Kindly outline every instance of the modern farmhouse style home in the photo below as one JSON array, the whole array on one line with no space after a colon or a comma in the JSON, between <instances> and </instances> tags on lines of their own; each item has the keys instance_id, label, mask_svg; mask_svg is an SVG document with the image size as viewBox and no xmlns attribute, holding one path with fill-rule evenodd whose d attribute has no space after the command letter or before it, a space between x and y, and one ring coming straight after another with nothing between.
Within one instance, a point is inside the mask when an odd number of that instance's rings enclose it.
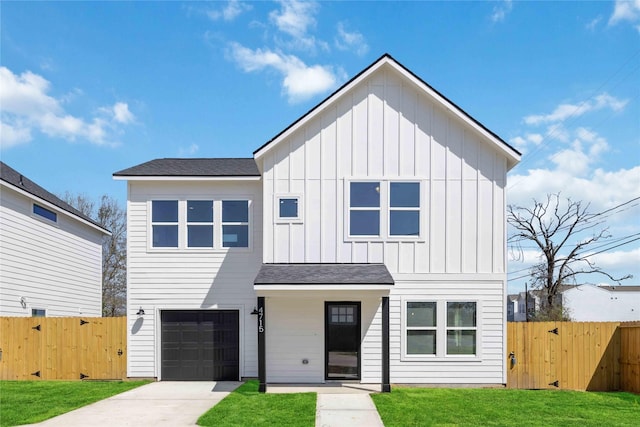
<instances>
[{"instance_id":1,"label":"modern farmhouse style home","mask_svg":"<svg viewBox=\"0 0 640 427\"><path fill-rule=\"evenodd\" d=\"M321 383L334 380L378 384L387 392L391 383L502 384L506 382L505 326L506 274L506 174L521 158L517 151L390 56L386 54L253 153L252 159L157 159L114 173L115 179L128 181L128 309L129 313L128 376L170 380L237 380L243 377L259 377L262 391L271 383Z\"/></svg>"}]
</instances>

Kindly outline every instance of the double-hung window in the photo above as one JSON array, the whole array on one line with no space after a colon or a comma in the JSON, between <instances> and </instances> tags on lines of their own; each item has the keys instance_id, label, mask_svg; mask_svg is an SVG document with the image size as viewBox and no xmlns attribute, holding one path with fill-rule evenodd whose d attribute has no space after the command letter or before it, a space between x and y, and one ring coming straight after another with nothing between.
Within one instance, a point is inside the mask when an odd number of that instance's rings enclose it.
<instances>
[{"instance_id":1,"label":"double-hung window","mask_svg":"<svg viewBox=\"0 0 640 427\"><path fill-rule=\"evenodd\" d=\"M380 236L380 182L350 182L350 235L355 236Z\"/></svg>"},{"instance_id":2,"label":"double-hung window","mask_svg":"<svg viewBox=\"0 0 640 427\"><path fill-rule=\"evenodd\" d=\"M391 182L389 185L389 234L392 236L419 236L420 232L420 184L417 182Z\"/></svg>"},{"instance_id":3,"label":"double-hung window","mask_svg":"<svg viewBox=\"0 0 640 427\"><path fill-rule=\"evenodd\" d=\"M421 229L421 182L394 181L351 181L349 185L349 201L348 236L360 238L365 237L399 239L409 237L416 238L420 237Z\"/></svg>"},{"instance_id":4,"label":"double-hung window","mask_svg":"<svg viewBox=\"0 0 640 427\"><path fill-rule=\"evenodd\" d=\"M478 350L477 338L478 332L477 320L478 316L477 302L461 301L445 301L403 300L403 325L404 331L402 356L406 360L418 360L430 358L454 358L462 356L478 356Z\"/></svg>"},{"instance_id":5,"label":"double-hung window","mask_svg":"<svg viewBox=\"0 0 640 427\"><path fill-rule=\"evenodd\" d=\"M406 311L406 353L409 355L436 355L437 326L437 306L435 302L407 302Z\"/></svg>"},{"instance_id":6,"label":"double-hung window","mask_svg":"<svg viewBox=\"0 0 640 427\"><path fill-rule=\"evenodd\" d=\"M249 209L247 200L222 200L222 247L249 247Z\"/></svg>"},{"instance_id":7,"label":"double-hung window","mask_svg":"<svg viewBox=\"0 0 640 427\"><path fill-rule=\"evenodd\" d=\"M152 203L152 246L160 248L178 248L178 200L154 200Z\"/></svg>"},{"instance_id":8,"label":"double-hung window","mask_svg":"<svg viewBox=\"0 0 640 427\"><path fill-rule=\"evenodd\" d=\"M220 250L224 248L249 248L251 229L250 200L222 200L214 198L209 199L205 197L188 200L150 200L150 217L149 244L151 249Z\"/></svg>"},{"instance_id":9,"label":"double-hung window","mask_svg":"<svg viewBox=\"0 0 640 427\"><path fill-rule=\"evenodd\" d=\"M472 355L476 354L476 335L477 331L476 320L476 302L447 302L447 355Z\"/></svg>"},{"instance_id":10,"label":"double-hung window","mask_svg":"<svg viewBox=\"0 0 640 427\"><path fill-rule=\"evenodd\" d=\"M213 248L214 244L214 222L213 201L209 200L187 200L187 247Z\"/></svg>"}]
</instances>

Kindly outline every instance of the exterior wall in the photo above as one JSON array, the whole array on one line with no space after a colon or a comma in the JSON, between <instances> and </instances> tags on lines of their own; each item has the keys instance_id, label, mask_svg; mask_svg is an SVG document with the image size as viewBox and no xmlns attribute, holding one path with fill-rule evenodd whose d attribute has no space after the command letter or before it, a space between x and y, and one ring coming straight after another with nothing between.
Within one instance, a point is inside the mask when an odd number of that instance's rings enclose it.
<instances>
[{"instance_id":1,"label":"exterior wall","mask_svg":"<svg viewBox=\"0 0 640 427\"><path fill-rule=\"evenodd\" d=\"M325 383L325 302L338 301L361 302L361 383L379 383L381 379L381 303L378 295L367 292L356 293L345 291L335 292L296 291L292 292L270 293L265 299L266 311L265 321L266 331L266 341L267 383ZM309 363L303 364L302 359L307 359Z\"/></svg>"},{"instance_id":2,"label":"exterior wall","mask_svg":"<svg viewBox=\"0 0 640 427\"><path fill-rule=\"evenodd\" d=\"M264 263L384 263L396 281L390 300L391 383L505 383L505 331L506 271L505 252L506 158L473 129L391 68L382 67L332 104L261 157L264 188ZM479 307L478 356L473 358L444 357L427 361L405 361L400 353L402 336L401 305L404 298L476 301ZM419 180L421 184L421 236L397 238L355 238L348 235L348 185L351 180ZM275 216L278 196L300 197L301 220L281 221ZM379 347L368 352L363 345L363 354L379 354ZM381 217L386 203L381 195Z\"/></svg>"},{"instance_id":3,"label":"exterior wall","mask_svg":"<svg viewBox=\"0 0 640 427\"><path fill-rule=\"evenodd\" d=\"M448 281L432 281L427 278L423 281L406 281L396 282L390 298L390 383L414 383L437 384L462 383L471 384L502 384L506 382L504 370L504 318L502 282L487 277L485 281L469 277ZM477 356L457 356L427 357L411 360L403 354L405 334L402 325L403 302L416 301L468 301L477 303ZM441 334L436 337L440 342L445 336ZM439 319L444 323L444 314ZM446 343L442 342L443 349Z\"/></svg>"},{"instance_id":4,"label":"exterior wall","mask_svg":"<svg viewBox=\"0 0 640 427\"><path fill-rule=\"evenodd\" d=\"M84 224L67 214L57 210L57 222L53 223L33 214L33 199L19 193L4 185L0 193L0 316L31 316L33 309L46 309L46 316L102 316L102 233ZM26 303L24 307L21 303L22 296Z\"/></svg>"},{"instance_id":5,"label":"exterior wall","mask_svg":"<svg viewBox=\"0 0 640 427\"><path fill-rule=\"evenodd\" d=\"M566 291L562 294L563 302L563 307L569 311L569 315L573 321L640 321L640 292L636 291L627 291L621 290L611 291L590 285L582 285ZM624 290L624 285L619 288Z\"/></svg>"},{"instance_id":6,"label":"exterior wall","mask_svg":"<svg viewBox=\"0 0 640 427\"><path fill-rule=\"evenodd\" d=\"M268 263L303 262L384 262L392 273L505 273L505 203L506 159L470 128L390 68L382 68L330 106L305 126L264 154L264 261ZM416 179L421 181L421 235L419 239L350 239L347 234L348 210L347 186L351 179ZM301 195L302 221L279 222L275 217L277 195Z\"/></svg>"},{"instance_id":7,"label":"exterior wall","mask_svg":"<svg viewBox=\"0 0 640 427\"><path fill-rule=\"evenodd\" d=\"M262 262L262 209L261 184L256 181L198 181L176 182L128 182L128 325L129 331L128 352L128 377L160 377L160 310L165 309L238 309L240 316L240 376L257 376L257 345L256 318L250 314L256 304L256 295L253 289L253 281ZM162 249L150 248L149 241L150 220L149 215L150 200L161 199L185 200L190 199L216 199L245 197L250 200L251 249L237 248L194 250ZM140 317L135 314L141 306L146 314Z\"/></svg>"}]
</instances>

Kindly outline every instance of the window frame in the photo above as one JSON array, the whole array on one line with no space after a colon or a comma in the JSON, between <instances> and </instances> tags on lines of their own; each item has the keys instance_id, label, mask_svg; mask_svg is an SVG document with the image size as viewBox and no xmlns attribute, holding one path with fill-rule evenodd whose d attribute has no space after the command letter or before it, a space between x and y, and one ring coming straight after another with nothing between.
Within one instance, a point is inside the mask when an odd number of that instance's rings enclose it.
<instances>
[{"instance_id":1,"label":"window frame","mask_svg":"<svg viewBox=\"0 0 640 427\"><path fill-rule=\"evenodd\" d=\"M251 201L245 198L225 197L219 198L220 214L220 249L224 249L227 250L231 248L238 249L246 249L251 248ZM224 246L224 225L233 226L247 226L247 246ZM223 216L223 208L224 202L233 202L236 201L247 201L247 221L224 221Z\"/></svg>"},{"instance_id":2,"label":"window frame","mask_svg":"<svg viewBox=\"0 0 640 427\"><path fill-rule=\"evenodd\" d=\"M273 216L275 220L275 223L303 223L303 199L302 195L298 194L283 194L274 194L273 205L274 207L273 212ZM280 217L280 201L284 199L297 199L297 217Z\"/></svg>"},{"instance_id":3,"label":"window frame","mask_svg":"<svg viewBox=\"0 0 640 427\"><path fill-rule=\"evenodd\" d=\"M150 223L148 228L149 234L149 246L154 249L161 250L175 250L180 248L181 244L180 221L181 212L180 205L180 200L175 198L164 198L160 199L153 199L149 201L148 210L149 208L149 219ZM153 242L154 234L153 236L154 230L153 229L154 225L163 226L173 226L177 227L177 239L176 246L154 246ZM177 202L177 221L153 221L153 202Z\"/></svg>"},{"instance_id":4,"label":"window frame","mask_svg":"<svg viewBox=\"0 0 640 427\"><path fill-rule=\"evenodd\" d=\"M405 362L438 361L480 362L482 359L482 344L481 340L482 334L481 322L482 314L482 305L480 300L472 298L466 299L427 298L419 297L405 297L401 298L401 351L400 360ZM435 354L409 354L407 351L407 338L409 330L416 330L412 327L408 327L407 322L408 303L413 303L428 302L436 303L436 350ZM475 319L476 323L475 330L475 354L447 354L447 334L450 329L447 326L447 303L456 303L475 303L476 308ZM458 329L466 330L471 328L463 327Z\"/></svg>"},{"instance_id":5,"label":"window frame","mask_svg":"<svg viewBox=\"0 0 640 427\"><path fill-rule=\"evenodd\" d=\"M46 314L47 310L44 308L31 307L31 317L47 317Z\"/></svg>"},{"instance_id":6,"label":"window frame","mask_svg":"<svg viewBox=\"0 0 640 427\"><path fill-rule=\"evenodd\" d=\"M426 202L428 201L426 194L427 189L426 184L426 180L421 178L401 178L397 179L366 177L365 178L352 177L344 180L344 223L344 242L359 241L374 241L417 242L425 242L427 234L426 214L427 210ZM351 235L351 210L372 210L376 208L368 207L351 207L351 183L379 183L380 190L379 225L379 235ZM390 188L392 183L415 183L419 185L419 206L406 208L404 207L391 207L391 200ZM418 211L418 221L419 231L418 235L391 235L391 210L396 211Z\"/></svg>"},{"instance_id":7,"label":"window frame","mask_svg":"<svg viewBox=\"0 0 640 427\"><path fill-rule=\"evenodd\" d=\"M186 229L185 230L186 235L185 238L185 244L187 249L211 249L215 248L215 242L216 232L215 228L216 224L215 217L215 213L216 213L214 201L213 199L189 198L185 200L186 205L185 224ZM211 226L211 246L189 246L189 226ZM212 215L211 216L211 221L189 221L189 202L211 202Z\"/></svg>"},{"instance_id":8,"label":"window frame","mask_svg":"<svg viewBox=\"0 0 640 427\"><path fill-rule=\"evenodd\" d=\"M39 203L33 202L32 205L31 213L33 217L39 220L43 220L51 224L58 224L58 213L55 211ZM37 209L41 209L43 211L52 215L53 219L39 212L36 212Z\"/></svg>"},{"instance_id":9,"label":"window frame","mask_svg":"<svg viewBox=\"0 0 640 427\"><path fill-rule=\"evenodd\" d=\"M249 252L253 251L253 204L255 196L247 194L232 195L218 194L191 194L186 196L163 195L157 197L152 195L146 202L147 212L147 252L151 253L174 252L204 253L225 252L232 250ZM222 232L222 200L227 201L246 201L248 206L248 221L241 224L247 225L248 233L248 247L224 247ZM153 201L178 201L178 247L153 247L153 225L158 223L152 222ZM188 247L188 225L203 225L213 225L213 247ZM211 201L213 208L213 223L188 222L188 201ZM224 223L233 225L241 223Z\"/></svg>"},{"instance_id":10,"label":"window frame","mask_svg":"<svg viewBox=\"0 0 640 427\"><path fill-rule=\"evenodd\" d=\"M404 318L405 326L404 330L405 348L405 354L409 357L435 357L438 352L439 337L438 330L439 319L438 318L439 309L437 301L421 301L407 300L404 304L405 311L404 312ZM436 314L434 326L409 326L407 317L409 309L408 306L411 303L430 303L434 304ZM435 345L433 354L425 353L408 353L408 339L409 331L435 331Z\"/></svg>"},{"instance_id":11,"label":"window frame","mask_svg":"<svg viewBox=\"0 0 640 427\"><path fill-rule=\"evenodd\" d=\"M479 346L478 341L478 302L469 300L447 300L445 303L446 316L445 333L444 339L446 339L445 348L445 355L448 357L454 356L459 357L474 357L477 355ZM450 303L462 303L466 304L471 303L475 305L475 326L450 326L448 322L448 317L449 313L448 311ZM450 331L473 331L475 335L475 351L473 354L463 353L448 353L448 339Z\"/></svg>"}]
</instances>

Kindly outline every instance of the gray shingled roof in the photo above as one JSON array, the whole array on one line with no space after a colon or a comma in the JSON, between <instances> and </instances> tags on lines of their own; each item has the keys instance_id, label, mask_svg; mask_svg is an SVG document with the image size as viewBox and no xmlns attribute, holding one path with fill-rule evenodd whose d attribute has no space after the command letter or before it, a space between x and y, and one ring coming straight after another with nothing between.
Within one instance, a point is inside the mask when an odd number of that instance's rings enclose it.
<instances>
[{"instance_id":1,"label":"gray shingled roof","mask_svg":"<svg viewBox=\"0 0 640 427\"><path fill-rule=\"evenodd\" d=\"M73 207L26 177L3 162L0 161L0 179L34 196L50 203L55 206L92 224L107 232L109 231L94 220Z\"/></svg>"},{"instance_id":2,"label":"gray shingled roof","mask_svg":"<svg viewBox=\"0 0 640 427\"><path fill-rule=\"evenodd\" d=\"M260 176L260 173L253 158L163 158L161 159L156 159L119 171L113 174L115 176L177 176L219 177L226 176Z\"/></svg>"},{"instance_id":3,"label":"gray shingled roof","mask_svg":"<svg viewBox=\"0 0 640 427\"><path fill-rule=\"evenodd\" d=\"M296 284L369 284L394 285L394 280L384 264L309 264L263 264L253 283L257 285Z\"/></svg>"}]
</instances>

